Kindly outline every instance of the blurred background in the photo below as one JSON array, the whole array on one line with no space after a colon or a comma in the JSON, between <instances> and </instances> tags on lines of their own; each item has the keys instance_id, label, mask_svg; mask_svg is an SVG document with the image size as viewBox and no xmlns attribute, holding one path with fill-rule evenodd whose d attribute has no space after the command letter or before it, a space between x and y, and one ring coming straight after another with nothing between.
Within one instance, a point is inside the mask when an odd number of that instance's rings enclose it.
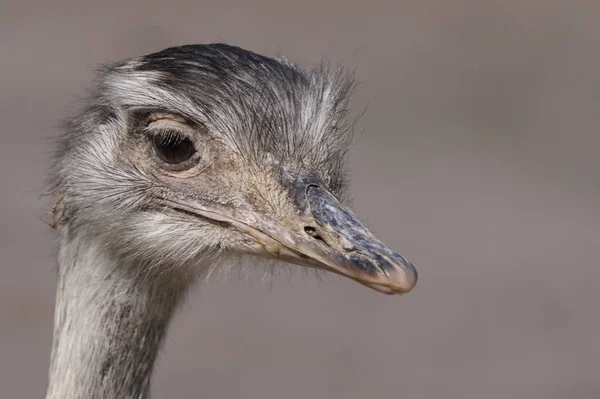
<instances>
[{"instance_id":1,"label":"blurred background","mask_svg":"<svg viewBox=\"0 0 600 399\"><path fill-rule=\"evenodd\" d=\"M49 204L39 198L59 120L76 106L98 65L186 43L228 42L270 56L282 54L304 67L319 62L323 56L354 68L361 85L355 103L356 112L369 108L357 126L366 132L350 155L355 210L377 236L416 263L421 279L413 294L390 298L335 276L322 283L297 273L268 287L234 277L200 286L174 321L154 375L152 392L154 398L487 398L600 398L600 263L600 1L505 0L501 1L437 0L401 1L177 1L27 2L4 0L0 5L0 398L32 398L44 396L51 341L56 270L54 234L41 220Z\"/></svg>"}]
</instances>

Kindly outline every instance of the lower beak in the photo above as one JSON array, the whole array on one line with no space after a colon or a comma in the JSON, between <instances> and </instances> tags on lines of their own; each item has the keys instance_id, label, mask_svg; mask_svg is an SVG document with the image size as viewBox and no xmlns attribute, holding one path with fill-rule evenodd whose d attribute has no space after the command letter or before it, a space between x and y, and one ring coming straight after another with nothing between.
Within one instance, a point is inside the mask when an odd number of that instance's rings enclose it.
<instances>
[{"instance_id":1,"label":"lower beak","mask_svg":"<svg viewBox=\"0 0 600 399\"><path fill-rule=\"evenodd\" d=\"M326 270L347 277L378 291L388 294L398 294L407 293L413 289L417 281L417 272L413 265L404 257L381 242L359 222L352 212L339 203L334 196L317 184L309 184L300 192L301 214L298 221L303 231L295 232L270 219L255 219L252 227L244 225L241 229L261 244L268 255L299 265Z\"/></svg>"}]
</instances>

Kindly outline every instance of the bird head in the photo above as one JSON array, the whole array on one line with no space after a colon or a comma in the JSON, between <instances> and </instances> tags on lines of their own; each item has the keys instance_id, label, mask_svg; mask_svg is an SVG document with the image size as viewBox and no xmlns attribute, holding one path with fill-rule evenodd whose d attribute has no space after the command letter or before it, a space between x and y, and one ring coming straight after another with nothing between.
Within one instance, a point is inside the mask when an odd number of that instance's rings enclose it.
<instances>
[{"instance_id":1,"label":"bird head","mask_svg":"<svg viewBox=\"0 0 600 399\"><path fill-rule=\"evenodd\" d=\"M57 165L58 190L63 194L66 229L104 238L106 248L137 259L152 259L147 265L158 270L185 265L193 268L202 258L243 254L275 259L342 275L384 293L407 293L417 282L416 270L404 257L381 242L362 224L347 206L344 160L350 145L352 124L345 121L348 100L353 88L351 76L342 70L323 66L303 72L286 61L264 57L236 47L217 44L177 47L115 64L102 70L82 112L69 122Z\"/></svg>"}]
</instances>

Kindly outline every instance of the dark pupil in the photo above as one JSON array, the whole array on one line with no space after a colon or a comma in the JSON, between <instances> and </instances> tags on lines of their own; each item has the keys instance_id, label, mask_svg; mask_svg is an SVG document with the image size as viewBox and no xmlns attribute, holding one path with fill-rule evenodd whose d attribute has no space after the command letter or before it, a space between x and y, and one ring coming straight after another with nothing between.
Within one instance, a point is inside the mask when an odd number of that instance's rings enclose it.
<instances>
[{"instance_id":1,"label":"dark pupil","mask_svg":"<svg viewBox=\"0 0 600 399\"><path fill-rule=\"evenodd\" d=\"M156 154L163 162L174 164L183 162L189 159L195 152L194 146L190 140L178 134L171 133L166 135L159 135L154 138L153 142Z\"/></svg>"}]
</instances>

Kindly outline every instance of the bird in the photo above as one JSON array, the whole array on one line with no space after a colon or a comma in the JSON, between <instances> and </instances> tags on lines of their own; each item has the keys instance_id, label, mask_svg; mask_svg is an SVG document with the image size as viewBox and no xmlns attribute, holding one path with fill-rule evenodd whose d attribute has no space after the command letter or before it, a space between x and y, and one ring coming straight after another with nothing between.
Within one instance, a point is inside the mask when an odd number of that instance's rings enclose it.
<instances>
[{"instance_id":1,"label":"bird","mask_svg":"<svg viewBox=\"0 0 600 399\"><path fill-rule=\"evenodd\" d=\"M349 207L346 155L352 145L353 121L348 121L349 101L356 89L353 73L324 61L315 67L301 68L283 57L268 57L226 43L182 45L102 66L78 108L66 121L57 142L54 163L49 172L50 192L54 200L50 213L58 244L57 284L53 336L46 398L147 398L153 366L171 318L194 284L205 279L212 271L238 263L248 269L257 263L294 264L304 268L338 274L385 294L407 294L417 283L417 270L406 258L377 239L358 219Z\"/></svg>"}]
</instances>

